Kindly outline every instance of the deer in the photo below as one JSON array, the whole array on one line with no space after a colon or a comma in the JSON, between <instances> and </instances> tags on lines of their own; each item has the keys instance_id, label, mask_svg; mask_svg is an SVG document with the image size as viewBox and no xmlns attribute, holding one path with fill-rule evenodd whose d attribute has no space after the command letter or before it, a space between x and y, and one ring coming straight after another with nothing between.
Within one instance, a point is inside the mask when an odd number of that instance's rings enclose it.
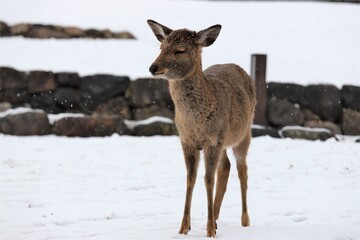
<instances>
[{"instance_id":1,"label":"deer","mask_svg":"<svg viewBox=\"0 0 360 240\"><path fill-rule=\"evenodd\" d=\"M197 176L200 155L200 151L204 152L205 174L204 178L207 196L207 237L215 237L217 227L216 220L218 220L221 206L226 189L231 166L226 149L232 148L236 161L242 202L241 224L245 227L250 225L247 203L247 190L248 170L246 158L251 139L251 127L253 120L256 101L254 80L237 64L216 64L203 71L201 53L203 47L207 47L213 44L220 33L221 25L214 25L198 32L185 29L173 30L153 20L146 21L160 43L160 54L148 69L155 78L163 78L169 81L169 91L175 106L175 122L179 135L186 167L186 189L185 204L179 234L187 235L191 229L190 218L192 195ZM215 174L216 176L216 192L214 200L214 190Z\"/></svg>"}]
</instances>

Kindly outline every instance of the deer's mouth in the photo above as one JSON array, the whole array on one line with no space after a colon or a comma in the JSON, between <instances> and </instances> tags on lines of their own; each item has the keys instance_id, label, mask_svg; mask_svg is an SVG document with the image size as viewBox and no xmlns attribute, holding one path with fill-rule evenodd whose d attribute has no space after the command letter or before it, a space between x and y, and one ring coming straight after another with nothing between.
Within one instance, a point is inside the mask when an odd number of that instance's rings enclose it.
<instances>
[{"instance_id":1,"label":"deer's mouth","mask_svg":"<svg viewBox=\"0 0 360 240\"><path fill-rule=\"evenodd\" d=\"M165 73L167 73L166 69L159 69L159 70L151 74L153 75L153 76L158 78L162 78L166 79L167 78L167 74Z\"/></svg>"},{"instance_id":2,"label":"deer's mouth","mask_svg":"<svg viewBox=\"0 0 360 240\"><path fill-rule=\"evenodd\" d=\"M162 71L160 72L156 72L152 75L155 76L164 75L166 74Z\"/></svg>"},{"instance_id":3,"label":"deer's mouth","mask_svg":"<svg viewBox=\"0 0 360 240\"><path fill-rule=\"evenodd\" d=\"M157 78L166 79L168 80L168 78L164 72L161 72L153 74L153 77Z\"/></svg>"}]
</instances>

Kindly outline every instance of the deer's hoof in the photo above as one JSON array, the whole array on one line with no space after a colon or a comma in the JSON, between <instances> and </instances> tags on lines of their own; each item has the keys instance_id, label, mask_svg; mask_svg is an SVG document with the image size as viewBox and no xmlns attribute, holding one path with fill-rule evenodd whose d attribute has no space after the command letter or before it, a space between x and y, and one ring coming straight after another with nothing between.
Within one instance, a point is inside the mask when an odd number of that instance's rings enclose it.
<instances>
[{"instance_id":1,"label":"deer's hoof","mask_svg":"<svg viewBox=\"0 0 360 240\"><path fill-rule=\"evenodd\" d=\"M248 213L243 213L242 216L242 226L245 227L246 227L250 226L250 221Z\"/></svg>"},{"instance_id":2,"label":"deer's hoof","mask_svg":"<svg viewBox=\"0 0 360 240\"><path fill-rule=\"evenodd\" d=\"M186 226L186 224L182 224L179 231L179 234L182 234L187 235L190 230L191 230L191 226L190 225Z\"/></svg>"},{"instance_id":3,"label":"deer's hoof","mask_svg":"<svg viewBox=\"0 0 360 240\"><path fill-rule=\"evenodd\" d=\"M216 232L215 228L214 228L209 229L208 227L207 232L207 237L210 237L215 238L216 234Z\"/></svg>"},{"instance_id":4,"label":"deer's hoof","mask_svg":"<svg viewBox=\"0 0 360 240\"><path fill-rule=\"evenodd\" d=\"M216 234L216 223L214 220L213 222L209 221L207 225L207 237L210 237L215 238Z\"/></svg>"}]
</instances>

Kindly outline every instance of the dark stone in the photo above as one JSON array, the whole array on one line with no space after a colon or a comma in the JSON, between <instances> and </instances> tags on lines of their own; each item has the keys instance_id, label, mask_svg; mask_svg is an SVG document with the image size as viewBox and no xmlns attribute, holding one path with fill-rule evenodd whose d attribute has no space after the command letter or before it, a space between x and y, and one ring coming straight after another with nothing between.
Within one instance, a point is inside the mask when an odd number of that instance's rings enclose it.
<instances>
[{"instance_id":1,"label":"dark stone","mask_svg":"<svg viewBox=\"0 0 360 240\"><path fill-rule=\"evenodd\" d=\"M105 38L104 32L100 31L101 30L91 29L87 29L89 30L85 30L85 36L88 38Z\"/></svg>"},{"instance_id":2,"label":"dark stone","mask_svg":"<svg viewBox=\"0 0 360 240\"><path fill-rule=\"evenodd\" d=\"M151 105L149 106L144 108L140 108L134 109L134 119L137 120L142 120L155 116L160 116L168 118L173 119L175 114L173 110L169 108L160 106L158 105Z\"/></svg>"},{"instance_id":3,"label":"dark stone","mask_svg":"<svg viewBox=\"0 0 360 240\"><path fill-rule=\"evenodd\" d=\"M76 90L72 88L66 87L60 87L62 88L58 88L54 94L54 101L60 106L65 109L76 109L80 106L81 100L81 95L80 91Z\"/></svg>"},{"instance_id":4,"label":"dark stone","mask_svg":"<svg viewBox=\"0 0 360 240\"><path fill-rule=\"evenodd\" d=\"M357 111L360 111L360 87L349 85L344 85L341 90L341 94L342 106L345 108Z\"/></svg>"},{"instance_id":5,"label":"dark stone","mask_svg":"<svg viewBox=\"0 0 360 240\"><path fill-rule=\"evenodd\" d=\"M275 97L279 99L286 99L291 102L294 103L300 103L303 94L305 89L305 87L297 84L287 83L279 83L271 82L267 85L268 89L268 98Z\"/></svg>"},{"instance_id":6,"label":"dark stone","mask_svg":"<svg viewBox=\"0 0 360 240\"><path fill-rule=\"evenodd\" d=\"M81 86L81 79L77 73L60 72L54 74L54 79L57 85L60 86L67 86L71 87L78 88Z\"/></svg>"},{"instance_id":7,"label":"dark stone","mask_svg":"<svg viewBox=\"0 0 360 240\"><path fill-rule=\"evenodd\" d=\"M321 129L301 128L290 128L286 127L280 130L280 132L281 136L285 138L300 139L313 140L311 141L319 140L324 141L330 138L334 137L334 135L330 133L331 132L325 129Z\"/></svg>"},{"instance_id":8,"label":"dark stone","mask_svg":"<svg viewBox=\"0 0 360 240\"><path fill-rule=\"evenodd\" d=\"M0 102L3 101L9 102L16 105L24 103L28 101L29 97L27 92L28 90L28 85L26 80L25 79L25 73L17 71L17 70L11 68L5 67L0 67Z\"/></svg>"},{"instance_id":9,"label":"dark stone","mask_svg":"<svg viewBox=\"0 0 360 240\"><path fill-rule=\"evenodd\" d=\"M0 112L3 112L9 109L11 109L12 105L10 103L6 102L0 102Z\"/></svg>"},{"instance_id":10,"label":"dark stone","mask_svg":"<svg viewBox=\"0 0 360 240\"><path fill-rule=\"evenodd\" d=\"M342 129L344 134L347 135L360 135L360 112L353 111L351 110L343 109L342 120Z\"/></svg>"},{"instance_id":11,"label":"dark stone","mask_svg":"<svg viewBox=\"0 0 360 240\"><path fill-rule=\"evenodd\" d=\"M33 95L31 98L30 102L31 108L36 109L41 109L49 113L57 114L58 113L62 112L62 110L56 103L54 99L54 95L49 93L40 93L42 94Z\"/></svg>"},{"instance_id":12,"label":"dark stone","mask_svg":"<svg viewBox=\"0 0 360 240\"><path fill-rule=\"evenodd\" d=\"M304 117L303 114L300 109L296 107L286 99L278 99L274 97L270 99L268 106L267 113L267 117L270 124L277 127L280 127L292 125L302 125L304 121Z\"/></svg>"},{"instance_id":13,"label":"dark stone","mask_svg":"<svg viewBox=\"0 0 360 240\"><path fill-rule=\"evenodd\" d=\"M16 36L26 36L27 34L30 29L31 25L30 24L26 24L20 23L22 24L18 24L11 26L11 35Z\"/></svg>"},{"instance_id":14,"label":"dark stone","mask_svg":"<svg viewBox=\"0 0 360 240\"><path fill-rule=\"evenodd\" d=\"M121 96L125 94L125 92L128 87L130 83L130 78L123 76L101 75L94 75L92 76L87 76L82 79L81 89L83 96L83 102L84 100L83 106L87 111L91 111L101 103L106 101L117 96Z\"/></svg>"},{"instance_id":15,"label":"dark stone","mask_svg":"<svg viewBox=\"0 0 360 240\"><path fill-rule=\"evenodd\" d=\"M31 71L28 75L29 93L31 94L49 92L54 91L56 88L56 84L54 78L54 76L52 72L40 71Z\"/></svg>"},{"instance_id":16,"label":"dark stone","mask_svg":"<svg viewBox=\"0 0 360 240\"><path fill-rule=\"evenodd\" d=\"M129 32L125 31L119 32L112 32L108 29L103 30L91 29L84 30L77 27L65 27L53 25L33 24L25 24L23 23L14 25L10 27L4 22L0 21L0 36L21 36L31 38L38 38L42 39L53 38L59 39L76 38L91 38L98 39L96 38L104 39L108 39L112 38L119 39L135 39L134 35Z\"/></svg>"},{"instance_id":17,"label":"dark stone","mask_svg":"<svg viewBox=\"0 0 360 240\"><path fill-rule=\"evenodd\" d=\"M89 127L91 119L90 117L78 117L80 118L72 117L66 117L55 122L53 126L53 132L55 135L66 136L76 136L87 137L91 136Z\"/></svg>"},{"instance_id":18,"label":"dark stone","mask_svg":"<svg viewBox=\"0 0 360 240\"><path fill-rule=\"evenodd\" d=\"M304 94L302 100L300 104L303 108L308 108L316 114L323 120L331 121L336 122L340 119L342 109L341 104L340 92L335 86L331 85L310 85L305 88Z\"/></svg>"},{"instance_id":19,"label":"dark stone","mask_svg":"<svg viewBox=\"0 0 360 240\"><path fill-rule=\"evenodd\" d=\"M320 117L313 113L311 110L307 109L303 109L301 110L304 116L304 120L305 122L308 121L320 121Z\"/></svg>"},{"instance_id":20,"label":"dark stone","mask_svg":"<svg viewBox=\"0 0 360 240\"><path fill-rule=\"evenodd\" d=\"M0 21L0 37L10 36L11 35L11 31L9 26L4 22Z\"/></svg>"},{"instance_id":21,"label":"dark stone","mask_svg":"<svg viewBox=\"0 0 360 240\"><path fill-rule=\"evenodd\" d=\"M178 135L177 129L174 123L157 122L153 122L153 123L145 125L140 125L136 126L133 130L133 134L136 136L151 136L158 135L165 136L174 135Z\"/></svg>"},{"instance_id":22,"label":"dark stone","mask_svg":"<svg viewBox=\"0 0 360 240\"><path fill-rule=\"evenodd\" d=\"M167 80L150 78L144 79L137 79L136 81L132 81L130 85L127 94L128 99L129 97L130 105L135 108L142 108L150 105L155 104L163 106L170 106L170 108L173 108L173 103L170 94Z\"/></svg>"},{"instance_id":23,"label":"dark stone","mask_svg":"<svg viewBox=\"0 0 360 240\"><path fill-rule=\"evenodd\" d=\"M15 115L9 115L4 118L0 119L0 131L5 134L16 135L22 136L25 135L45 135L51 133L51 127L48 120L47 114L43 113L33 112L24 113Z\"/></svg>"},{"instance_id":24,"label":"dark stone","mask_svg":"<svg viewBox=\"0 0 360 240\"><path fill-rule=\"evenodd\" d=\"M254 126L251 130L252 134L252 137L269 136L273 137L274 138L281 138L279 131L273 128L254 128Z\"/></svg>"},{"instance_id":25,"label":"dark stone","mask_svg":"<svg viewBox=\"0 0 360 240\"><path fill-rule=\"evenodd\" d=\"M108 39L112 38L113 36L112 32L110 30L106 29L107 30L103 30L101 31L103 35L103 38Z\"/></svg>"},{"instance_id":26,"label":"dark stone","mask_svg":"<svg viewBox=\"0 0 360 240\"><path fill-rule=\"evenodd\" d=\"M113 38L120 39L136 39L134 35L129 32L125 31L126 32L121 32L113 33L112 36Z\"/></svg>"},{"instance_id":27,"label":"dark stone","mask_svg":"<svg viewBox=\"0 0 360 240\"><path fill-rule=\"evenodd\" d=\"M94 118L87 116L85 117L78 117L80 118L72 117L64 118L59 120L54 123L53 129L53 133L57 135L74 137L75 136L83 137L98 136L108 136L117 133L121 135L128 134L130 133L129 129L125 125L122 118L118 117L108 117Z\"/></svg>"},{"instance_id":28,"label":"dark stone","mask_svg":"<svg viewBox=\"0 0 360 240\"><path fill-rule=\"evenodd\" d=\"M26 34L25 37L32 38L46 39L49 38L64 39L69 38L63 31L64 30L60 27L55 26L51 25L47 25L33 24L35 25L31 25L30 28Z\"/></svg>"},{"instance_id":29,"label":"dark stone","mask_svg":"<svg viewBox=\"0 0 360 240\"><path fill-rule=\"evenodd\" d=\"M339 126L332 122L327 121L323 121L319 120L320 121L307 121L304 123L304 127L315 128L324 128L330 130L333 135L337 134L341 134L341 130Z\"/></svg>"},{"instance_id":30,"label":"dark stone","mask_svg":"<svg viewBox=\"0 0 360 240\"><path fill-rule=\"evenodd\" d=\"M71 38L85 38L85 34L86 35L84 30L76 27L64 27L64 33L68 35Z\"/></svg>"},{"instance_id":31,"label":"dark stone","mask_svg":"<svg viewBox=\"0 0 360 240\"><path fill-rule=\"evenodd\" d=\"M102 103L100 103L98 107L93 111L92 115L97 117L112 116L119 116L123 119L130 119L130 112L129 107L127 103L124 99L123 97L118 97L111 99L106 102Z\"/></svg>"},{"instance_id":32,"label":"dark stone","mask_svg":"<svg viewBox=\"0 0 360 240\"><path fill-rule=\"evenodd\" d=\"M360 138L355 141L356 143L360 143Z\"/></svg>"}]
</instances>

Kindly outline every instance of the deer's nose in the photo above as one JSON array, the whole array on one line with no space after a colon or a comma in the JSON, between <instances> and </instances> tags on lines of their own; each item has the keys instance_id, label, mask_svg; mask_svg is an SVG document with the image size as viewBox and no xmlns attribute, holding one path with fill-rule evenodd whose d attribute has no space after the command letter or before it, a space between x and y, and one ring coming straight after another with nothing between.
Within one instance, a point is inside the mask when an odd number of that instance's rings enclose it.
<instances>
[{"instance_id":1,"label":"deer's nose","mask_svg":"<svg viewBox=\"0 0 360 240\"><path fill-rule=\"evenodd\" d=\"M150 72L154 75L157 71L159 67L156 65L151 65L149 69Z\"/></svg>"}]
</instances>

